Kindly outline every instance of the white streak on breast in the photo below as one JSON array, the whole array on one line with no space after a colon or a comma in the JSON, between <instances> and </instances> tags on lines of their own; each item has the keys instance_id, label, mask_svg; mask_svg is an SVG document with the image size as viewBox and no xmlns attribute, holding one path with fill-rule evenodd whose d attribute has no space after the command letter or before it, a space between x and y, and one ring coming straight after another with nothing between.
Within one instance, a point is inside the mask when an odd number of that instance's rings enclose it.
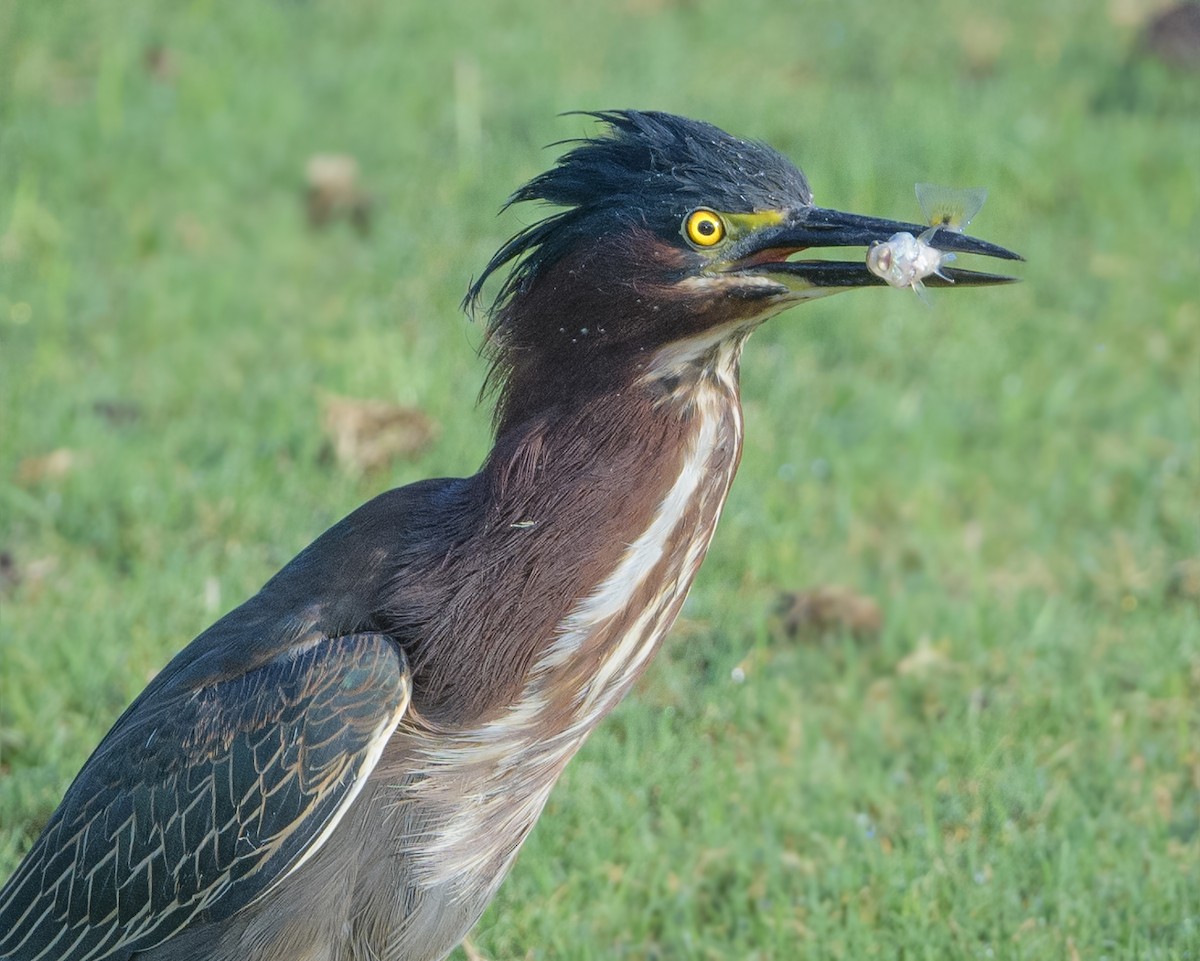
<instances>
[{"instance_id":1,"label":"white streak on breast","mask_svg":"<svg viewBox=\"0 0 1200 961\"><path fill-rule=\"evenodd\" d=\"M535 675L562 665L579 649L599 624L625 610L652 571L661 561L665 545L688 510L695 492L705 474L718 438L719 417L706 412L701 421L679 476L661 503L649 527L626 551L617 567L592 594L577 605L561 624L559 637L534 667ZM628 655L627 646L638 639L632 630L622 641L612 656L618 661ZM592 690L603 689L611 675L605 668L593 681Z\"/></svg>"},{"instance_id":2,"label":"white streak on breast","mask_svg":"<svg viewBox=\"0 0 1200 961\"><path fill-rule=\"evenodd\" d=\"M737 401L736 370L742 339L728 336L721 343L688 344L656 358L649 369L665 379L692 363L691 382L675 400L689 410L693 428L678 477L664 496L647 528L628 546L612 572L573 606L557 627L557 636L531 668L522 694L502 715L452 739L432 738L419 749L422 760L410 797L427 812L426 831L407 848L426 884L438 884L475 871L500 879L540 812L559 774L595 725L623 697L673 622L707 549L736 466L742 418ZM628 612L657 570L659 581L632 623L618 627L617 619ZM564 706L560 681L574 685L574 702ZM681 529L686 519L695 527Z\"/></svg>"}]
</instances>

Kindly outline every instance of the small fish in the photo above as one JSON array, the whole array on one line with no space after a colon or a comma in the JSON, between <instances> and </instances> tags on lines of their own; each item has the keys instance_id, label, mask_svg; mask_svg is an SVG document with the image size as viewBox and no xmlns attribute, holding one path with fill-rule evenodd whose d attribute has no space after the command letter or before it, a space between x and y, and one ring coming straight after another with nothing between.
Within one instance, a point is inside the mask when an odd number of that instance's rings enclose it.
<instances>
[{"instance_id":1,"label":"small fish","mask_svg":"<svg viewBox=\"0 0 1200 961\"><path fill-rule=\"evenodd\" d=\"M916 195L929 229L916 236L904 231L894 234L886 241L874 244L867 253L867 266L870 271L898 290L910 286L925 302L929 302L922 280L934 273L948 280L941 268L955 259L955 254L936 249L931 242L939 230L961 233L982 207L987 195L986 188L953 189L919 182L916 186Z\"/></svg>"}]
</instances>

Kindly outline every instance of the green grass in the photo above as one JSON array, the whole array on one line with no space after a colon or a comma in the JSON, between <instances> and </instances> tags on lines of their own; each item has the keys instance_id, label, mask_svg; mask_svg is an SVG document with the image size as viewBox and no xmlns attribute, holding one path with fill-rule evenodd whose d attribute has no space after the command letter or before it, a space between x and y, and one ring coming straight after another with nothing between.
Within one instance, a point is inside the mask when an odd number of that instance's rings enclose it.
<instances>
[{"instance_id":1,"label":"green grass","mask_svg":"<svg viewBox=\"0 0 1200 961\"><path fill-rule=\"evenodd\" d=\"M0 593L0 878L13 867L105 729L172 652L253 590L325 526L385 486L475 469L488 444L475 330L456 311L468 279L529 213L493 217L505 194L553 158L541 145L590 129L559 110L628 106L673 109L773 143L804 165L823 205L912 218L914 180L990 187L974 231L1026 254L1020 287L936 294L932 311L908 294L878 289L793 310L755 336L744 359L747 453L724 520L680 626L638 690L598 732L569 769L475 940L493 959L1190 958L1200 956L1200 611L1178 572L1200 559L1200 130L1196 79L1131 57L1141 3L865 4L641 0L547 5L290 2L73 4L17 1L0 4L0 539L21 579ZM435 446L384 476L352 477L327 458L318 420L322 391L421 405L442 427ZM354 153L378 206L374 233L305 230L299 197L304 159L322 149ZM786 638L771 615L780 590L841 582L880 601L885 625L876 637ZM68 449L70 469L38 478L30 459ZM166 79L146 71L145 52L158 45L171 55ZM127 405L136 417L106 417L103 403Z\"/></svg>"}]
</instances>

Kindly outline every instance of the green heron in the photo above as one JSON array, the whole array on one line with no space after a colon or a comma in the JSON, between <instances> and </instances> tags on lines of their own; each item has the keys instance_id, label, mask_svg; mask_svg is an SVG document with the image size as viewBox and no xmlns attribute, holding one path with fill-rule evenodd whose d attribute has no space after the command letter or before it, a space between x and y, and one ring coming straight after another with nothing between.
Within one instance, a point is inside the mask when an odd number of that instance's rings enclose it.
<instances>
[{"instance_id":1,"label":"green heron","mask_svg":"<svg viewBox=\"0 0 1200 961\"><path fill-rule=\"evenodd\" d=\"M517 233L496 253L466 297L472 307L490 275L509 269L489 310L485 346L497 395L494 447L473 477L424 481L382 494L330 528L250 598L188 644L128 707L95 751L0 895L0 958L27 961L150 959L157 961L430 961L447 955L484 911L539 815L556 780L591 730L628 692L673 623L705 554L739 461L742 433L738 383L740 353L748 335L769 317L799 302L881 282L863 262L791 259L804 248L863 247L918 226L815 207L806 176L776 151L705 124L661 113L622 111L594 114L607 129L578 143L508 201L540 201L561 209ZM938 248L1010 259L1018 255L959 233L941 232ZM961 287L1002 283L1011 278L951 268L927 282Z\"/></svg>"}]
</instances>

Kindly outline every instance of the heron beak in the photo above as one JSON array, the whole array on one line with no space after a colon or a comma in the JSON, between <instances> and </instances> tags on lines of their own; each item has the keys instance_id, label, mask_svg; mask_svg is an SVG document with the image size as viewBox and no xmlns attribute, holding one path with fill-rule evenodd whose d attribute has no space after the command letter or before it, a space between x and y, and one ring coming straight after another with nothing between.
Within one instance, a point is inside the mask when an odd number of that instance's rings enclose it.
<instances>
[{"instance_id":1,"label":"heron beak","mask_svg":"<svg viewBox=\"0 0 1200 961\"><path fill-rule=\"evenodd\" d=\"M858 287L884 285L885 281L867 268L865 255L854 261L789 259L799 252L813 248L870 247L902 231L917 236L929 229L928 225L901 222L816 207L801 207L790 212L777 223L764 227L741 240L733 253L731 268L741 274L762 276L776 281L798 294L814 294ZM928 242L940 251L979 255L1013 261L1024 260L1020 255L1005 248L943 227ZM985 286L1015 282L1015 277L945 266L939 273L926 276L923 282L928 286Z\"/></svg>"}]
</instances>

